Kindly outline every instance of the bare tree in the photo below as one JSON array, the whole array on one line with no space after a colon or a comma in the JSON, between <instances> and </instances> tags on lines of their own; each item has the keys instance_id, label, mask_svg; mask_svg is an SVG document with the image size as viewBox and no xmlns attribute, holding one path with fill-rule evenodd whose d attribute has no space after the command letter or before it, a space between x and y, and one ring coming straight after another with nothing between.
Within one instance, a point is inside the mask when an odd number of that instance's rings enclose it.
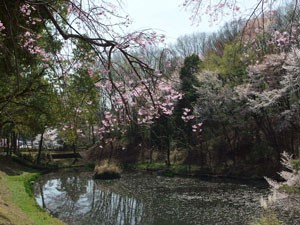
<instances>
[{"instance_id":1,"label":"bare tree","mask_svg":"<svg viewBox=\"0 0 300 225\"><path fill-rule=\"evenodd\" d=\"M185 58L192 55L192 54L196 54L200 56L204 54L206 48L207 40L209 36L207 33L201 32L203 33L194 33L189 35L185 35L178 38L174 46L173 47L178 55L183 58Z\"/></svg>"}]
</instances>

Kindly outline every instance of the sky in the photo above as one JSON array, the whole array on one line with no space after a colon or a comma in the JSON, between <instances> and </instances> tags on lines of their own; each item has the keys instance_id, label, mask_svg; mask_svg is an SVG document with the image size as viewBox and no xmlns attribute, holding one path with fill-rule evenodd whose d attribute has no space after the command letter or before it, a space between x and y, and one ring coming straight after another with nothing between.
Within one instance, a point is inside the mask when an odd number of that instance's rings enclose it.
<instances>
[{"instance_id":1,"label":"sky","mask_svg":"<svg viewBox=\"0 0 300 225\"><path fill-rule=\"evenodd\" d=\"M124 0L123 3L124 11L129 14L130 17L133 21L132 28L130 29L135 30L146 29L150 28L154 29L159 33L166 34L166 42L175 42L178 37L181 36L197 32L210 32L217 31L223 23L224 19L220 21L212 26L209 25L209 17L203 16L202 21L199 25L192 25L192 21L190 19L191 13L182 7L184 0ZM228 17L228 21L233 18ZM252 0L252 4L256 3Z\"/></svg>"},{"instance_id":2,"label":"sky","mask_svg":"<svg viewBox=\"0 0 300 225\"><path fill-rule=\"evenodd\" d=\"M154 29L159 33L166 34L166 40L171 42L176 40L180 36L196 32L200 32L211 31L216 30L216 27L209 27L208 22L200 25L201 26L192 25L192 21L188 18L192 15L181 6L184 0L125 0L124 3L124 9L129 15L133 21L132 29L145 29L150 28Z\"/></svg>"}]
</instances>

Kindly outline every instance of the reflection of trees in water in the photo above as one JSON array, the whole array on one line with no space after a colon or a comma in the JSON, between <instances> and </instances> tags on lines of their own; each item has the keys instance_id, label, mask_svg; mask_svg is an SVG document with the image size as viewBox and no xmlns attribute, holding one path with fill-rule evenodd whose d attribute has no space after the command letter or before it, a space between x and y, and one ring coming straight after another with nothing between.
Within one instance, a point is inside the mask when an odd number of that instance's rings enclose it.
<instances>
[{"instance_id":1,"label":"reflection of trees in water","mask_svg":"<svg viewBox=\"0 0 300 225\"><path fill-rule=\"evenodd\" d=\"M101 186L101 184L94 182L94 192L93 200L94 204L92 210L86 215L89 222L93 222L96 224L109 224L136 225L141 224L143 213L144 206L143 202L129 196L119 194L113 191L109 188Z\"/></svg>"},{"instance_id":2,"label":"reflection of trees in water","mask_svg":"<svg viewBox=\"0 0 300 225\"><path fill-rule=\"evenodd\" d=\"M40 200L40 204L50 211L54 215L66 222L72 224L79 224L128 225L136 225L143 224L144 203L136 198L129 196L121 190L120 193L116 192L116 188L113 183L105 183L95 182L86 178L71 176L60 177L60 178L37 182L36 187L36 192Z\"/></svg>"},{"instance_id":3,"label":"reflection of trees in water","mask_svg":"<svg viewBox=\"0 0 300 225\"><path fill-rule=\"evenodd\" d=\"M82 179L77 176L70 176L66 175L68 176L51 177L51 179L42 179L37 183L36 188L36 192L39 196L41 201L40 203L42 207L47 209L49 211L54 215L60 218L70 218L77 214L81 210L81 206L82 205L78 204L86 193L88 183L86 179Z\"/></svg>"},{"instance_id":4,"label":"reflection of trees in water","mask_svg":"<svg viewBox=\"0 0 300 225\"><path fill-rule=\"evenodd\" d=\"M68 177L61 179L60 180L60 186L56 189L60 191L65 191L67 192L67 196L74 202L76 202L79 200L80 196L85 194L86 193L87 181L86 179L81 179L80 177L76 176L71 176L73 177Z\"/></svg>"},{"instance_id":5,"label":"reflection of trees in water","mask_svg":"<svg viewBox=\"0 0 300 225\"><path fill-rule=\"evenodd\" d=\"M253 216L258 215L260 211L257 200L266 192L256 188L232 183L214 182L208 182L195 179L173 178L165 178L142 174L124 174L120 180L108 181L99 180L97 181L90 179L91 174L77 173L61 177L61 175L43 176L46 181L41 180L40 187L36 183L36 193L39 195L38 200L42 206L42 199L41 195L43 195L45 200L45 206L55 215L67 223L74 225L82 224L87 225L91 224L112 225L179 225L216 224L247 224ZM73 176L77 176L76 180Z\"/></svg>"}]
</instances>

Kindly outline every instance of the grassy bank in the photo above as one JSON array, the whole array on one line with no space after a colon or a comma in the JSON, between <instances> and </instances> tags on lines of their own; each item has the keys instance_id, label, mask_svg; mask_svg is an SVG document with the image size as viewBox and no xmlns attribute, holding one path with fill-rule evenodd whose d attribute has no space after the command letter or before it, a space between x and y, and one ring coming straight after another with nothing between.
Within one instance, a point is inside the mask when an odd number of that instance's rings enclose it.
<instances>
[{"instance_id":1,"label":"grassy bank","mask_svg":"<svg viewBox=\"0 0 300 225\"><path fill-rule=\"evenodd\" d=\"M31 171L29 171L21 166L9 160L1 158L0 161L0 224L7 225L11 224L16 225L45 225L43 224L52 225L58 225L65 224L53 217L39 207L36 202L33 195L31 186L30 182L38 176L38 173Z\"/></svg>"}]
</instances>

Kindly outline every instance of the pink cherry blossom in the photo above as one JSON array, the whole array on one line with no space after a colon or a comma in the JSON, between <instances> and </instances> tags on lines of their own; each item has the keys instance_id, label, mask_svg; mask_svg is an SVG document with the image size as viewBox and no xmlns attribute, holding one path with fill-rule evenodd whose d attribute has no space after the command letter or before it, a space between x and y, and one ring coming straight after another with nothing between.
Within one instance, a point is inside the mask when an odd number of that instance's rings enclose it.
<instances>
[{"instance_id":1,"label":"pink cherry blossom","mask_svg":"<svg viewBox=\"0 0 300 225\"><path fill-rule=\"evenodd\" d=\"M0 21L0 32L6 29L5 28L5 27L1 20Z\"/></svg>"},{"instance_id":2,"label":"pink cherry blossom","mask_svg":"<svg viewBox=\"0 0 300 225\"><path fill-rule=\"evenodd\" d=\"M192 112L192 110L188 108L183 108L183 115L181 117L183 121L187 123L188 122L196 118L195 117L195 116L191 114Z\"/></svg>"}]
</instances>

